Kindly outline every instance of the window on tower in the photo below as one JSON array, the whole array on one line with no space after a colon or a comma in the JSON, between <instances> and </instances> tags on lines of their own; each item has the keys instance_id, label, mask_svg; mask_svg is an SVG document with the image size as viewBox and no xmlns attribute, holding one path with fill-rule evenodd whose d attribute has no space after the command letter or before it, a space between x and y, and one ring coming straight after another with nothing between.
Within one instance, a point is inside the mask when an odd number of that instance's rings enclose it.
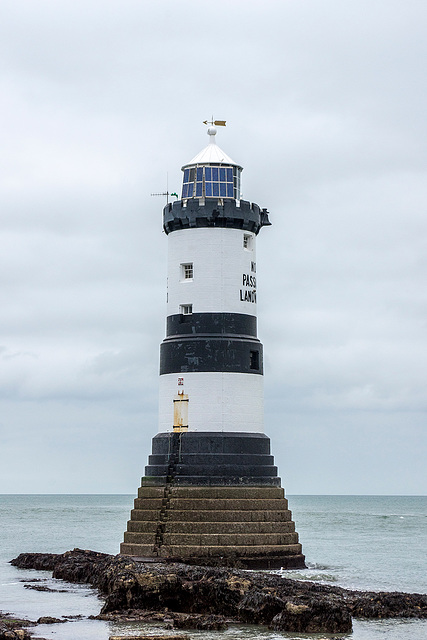
<instances>
[{"instance_id":1,"label":"window on tower","mask_svg":"<svg viewBox=\"0 0 427 640\"><path fill-rule=\"evenodd\" d=\"M192 280L193 278L193 263L183 263L185 264L181 264L181 279L184 280Z\"/></svg>"},{"instance_id":2,"label":"window on tower","mask_svg":"<svg viewBox=\"0 0 427 640\"><path fill-rule=\"evenodd\" d=\"M244 234L243 237L243 245L244 249L251 250L252 250L253 246L253 236L250 234Z\"/></svg>"},{"instance_id":3,"label":"window on tower","mask_svg":"<svg viewBox=\"0 0 427 640\"><path fill-rule=\"evenodd\" d=\"M259 351L250 351L250 369L257 370L259 370Z\"/></svg>"},{"instance_id":4,"label":"window on tower","mask_svg":"<svg viewBox=\"0 0 427 640\"><path fill-rule=\"evenodd\" d=\"M183 315L191 315L193 312L193 308L192 304L182 304L184 305L180 305L180 313Z\"/></svg>"}]
</instances>

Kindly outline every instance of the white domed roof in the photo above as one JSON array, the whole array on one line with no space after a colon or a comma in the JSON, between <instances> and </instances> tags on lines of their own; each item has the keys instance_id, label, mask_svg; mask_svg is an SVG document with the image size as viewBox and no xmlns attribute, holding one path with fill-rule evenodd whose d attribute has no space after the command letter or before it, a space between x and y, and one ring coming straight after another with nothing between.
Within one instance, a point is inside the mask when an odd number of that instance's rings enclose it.
<instances>
[{"instance_id":1,"label":"white domed roof","mask_svg":"<svg viewBox=\"0 0 427 640\"><path fill-rule=\"evenodd\" d=\"M215 142L215 136L217 131L215 127L209 127L207 131L210 138L210 143L188 163L182 166L182 170L185 168L196 165L211 164L222 164L236 166L242 169L241 165L232 160Z\"/></svg>"}]
</instances>

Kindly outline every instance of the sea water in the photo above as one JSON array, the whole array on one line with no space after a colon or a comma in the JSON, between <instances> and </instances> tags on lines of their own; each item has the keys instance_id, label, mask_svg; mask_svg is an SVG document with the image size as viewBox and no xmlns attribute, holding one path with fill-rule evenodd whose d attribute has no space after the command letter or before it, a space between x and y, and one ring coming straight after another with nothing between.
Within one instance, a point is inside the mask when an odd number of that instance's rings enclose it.
<instances>
[{"instance_id":1,"label":"sea water","mask_svg":"<svg viewBox=\"0 0 427 640\"><path fill-rule=\"evenodd\" d=\"M0 495L0 610L33 620L42 616L69 617L67 623L37 626L36 635L59 640L108 640L110 635L164 634L161 625L136 623L113 623L87 619L101 610L102 602L96 591L86 586L72 584L52 579L49 572L15 569L8 562L22 552L63 552L77 547L113 554L118 553L134 498L127 495ZM284 576L302 580L313 580L354 589L427 593L427 496L288 496L290 505L306 558L308 570L282 572ZM352 640L415 640L427 638L427 621L395 620L368 621L354 620L353 632L342 636ZM225 632L184 632L194 640L245 640L256 637L265 640L314 638L327 637L292 633L284 634L249 626L233 626ZM25 588L26 584L47 587L56 591L41 591Z\"/></svg>"}]
</instances>

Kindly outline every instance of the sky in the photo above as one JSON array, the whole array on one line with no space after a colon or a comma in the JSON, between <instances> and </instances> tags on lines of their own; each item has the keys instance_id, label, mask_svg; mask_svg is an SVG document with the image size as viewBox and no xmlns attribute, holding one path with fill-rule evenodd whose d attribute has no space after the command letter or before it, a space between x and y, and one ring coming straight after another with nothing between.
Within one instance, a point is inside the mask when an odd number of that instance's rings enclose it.
<instances>
[{"instance_id":1,"label":"sky","mask_svg":"<svg viewBox=\"0 0 427 640\"><path fill-rule=\"evenodd\" d=\"M151 193L181 190L181 167L208 143L203 119L226 119L216 141L243 169L242 197L268 209L273 226L261 230L257 241L258 326L265 353L265 429L287 494L427 494L427 403L427 73L427 4L422 0L217 0L215 4L190 0L36 0L2 0L0 12L0 493L136 493L157 429L159 344L164 336L167 239L161 228L164 198Z\"/></svg>"}]
</instances>

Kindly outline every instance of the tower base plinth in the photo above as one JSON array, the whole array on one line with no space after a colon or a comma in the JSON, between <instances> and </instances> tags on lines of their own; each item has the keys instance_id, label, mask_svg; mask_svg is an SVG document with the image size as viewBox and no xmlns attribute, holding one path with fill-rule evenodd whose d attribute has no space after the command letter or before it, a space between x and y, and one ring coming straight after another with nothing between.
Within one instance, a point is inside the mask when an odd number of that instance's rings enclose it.
<instances>
[{"instance_id":1,"label":"tower base plinth","mask_svg":"<svg viewBox=\"0 0 427 640\"><path fill-rule=\"evenodd\" d=\"M120 550L121 554L146 558L195 564L259 569L280 568L305 568L305 560L292 517L271 456L269 438L263 434L182 432L182 433L160 434L153 439L153 450L146 472L150 474L143 478Z\"/></svg>"}]
</instances>

